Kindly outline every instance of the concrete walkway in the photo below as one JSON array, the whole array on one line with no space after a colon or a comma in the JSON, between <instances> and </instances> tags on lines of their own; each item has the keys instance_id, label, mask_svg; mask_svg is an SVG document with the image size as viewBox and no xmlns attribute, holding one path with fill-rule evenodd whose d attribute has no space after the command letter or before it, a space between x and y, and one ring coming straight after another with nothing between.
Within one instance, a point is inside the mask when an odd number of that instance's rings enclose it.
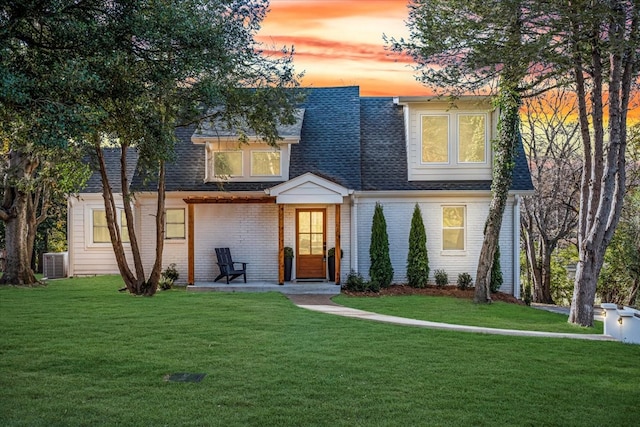
<instances>
[{"instance_id":1,"label":"concrete walkway","mask_svg":"<svg viewBox=\"0 0 640 427\"><path fill-rule=\"evenodd\" d=\"M612 337L607 335L559 333L491 328L451 324L404 318L395 316L386 315L345 307L334 303L329 295L286 295L295 304L300 307L308 310L341 316L401 325L435 329L501 335L532 337L565 338L598 341L617 341Z\"/></svg>"}]
</instances>

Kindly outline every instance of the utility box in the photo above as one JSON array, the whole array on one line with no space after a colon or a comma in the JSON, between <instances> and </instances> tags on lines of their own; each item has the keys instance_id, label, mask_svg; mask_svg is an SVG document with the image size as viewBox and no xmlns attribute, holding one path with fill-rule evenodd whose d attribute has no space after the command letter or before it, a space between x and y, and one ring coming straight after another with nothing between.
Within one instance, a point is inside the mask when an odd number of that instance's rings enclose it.
<instances>
[{"instance_id":1,"label":"utility box","mask_svg":"<svg viewBox=\"0 0 640 427\"><path fill-rule=\"evenodd\" d=\"M43 256L43 276L48 279L65 278L67 277L68 265L68 252L62 252L60 253L45 253Z\"/></svg>"}]
</instances>

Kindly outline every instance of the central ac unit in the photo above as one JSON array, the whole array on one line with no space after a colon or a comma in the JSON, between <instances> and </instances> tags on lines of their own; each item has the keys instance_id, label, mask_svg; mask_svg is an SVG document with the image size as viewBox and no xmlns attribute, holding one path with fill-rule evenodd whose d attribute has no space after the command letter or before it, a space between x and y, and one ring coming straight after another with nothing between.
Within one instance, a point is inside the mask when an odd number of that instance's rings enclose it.
<instances>
[{"instance_id":1,"label":"central ac unit","mask_svg":"<svg viewBox=\"0 0 640 427\"><path fill-rule=\"evenodd\" d=\"M43 256L43 277L50 279L63 278L67 277L67 266L68 252L62 252L60 253L45 253Z\"/></svg>"}]
</instances>

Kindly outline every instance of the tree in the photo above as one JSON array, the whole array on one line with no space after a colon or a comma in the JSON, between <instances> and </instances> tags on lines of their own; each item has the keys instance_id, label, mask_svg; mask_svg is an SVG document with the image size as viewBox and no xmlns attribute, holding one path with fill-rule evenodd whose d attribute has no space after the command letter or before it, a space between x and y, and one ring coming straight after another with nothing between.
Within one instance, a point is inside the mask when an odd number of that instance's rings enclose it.
<instances>
[{"instance_id":1,"label":"tree","mask_svg":"<svg viewBox=\"0 0 640 427\"><path fill-rule=\"evenodd\" d=\"M586 326L592 325L596 282L603 260L605 250L612 237L620 216L625 182L625 148L627 137L627 113L633 84L637 83L639 67L640 31L640 5L637 1L611 0L582 0L567 2L506 1L416 0L411 2L408 23L411 30L410 41L393 41L392 49L410 54L416 62L421 81L441 88L454 89L453 94L485 88L491 93L500 92L499 104L505 115L500 121L492 186L493 194L478 270L475 301L485 301L487 291L486 274L490 267L497 240L502 202L509 178L509 139L515 145L518 99L563 86L571 87L575 92L578 104L578 115L585 162L581 182L578 234L579 259L569 321ZM605 138L605 107L608 115L607 137Z\"/></svg>"},{"instance_id":2,"label":"tree","mask_svg":"<svg viewBox=\"0 0 640 427\"><path fill-rule=\"evenodd\" d=\"M427 248L426 244L427 240L426 234L419 205L416 202L412 218L409 239L409 249L407 263L407 276L409 286L420 288L425 287L428 281L429 275L429 264Z\"/></svg>"},{"instance_id":3,"label":"tree","mask_svg":"<svg viewBox=\"0 0 640 427\"><path fill-rule=\"evenodd\" d=\"M274 145L277 139L276 122L289 123L293 122L292 91L286 90L297 86L297 75L293 73L291 53L284 50L281 57L265 57L253 37L267 11L267 0L191 0L179 2L86 0L81 2L65 0L36 2L5 2L0 10L0 36L2 53L0 63L0 113L2 138L11 142L11 191L5 191L5 207L0 214L7 223L7 247L17 250L17 255L8 257L9 266L14 259L26 260L27 245L20 237L25 235L28 185L39 162L32 155L31 146L65 146L70 141L86 141L89 149L93 150L102 175L105 205L111 238L119 267L128 289L136 294L153 294L160 276L164 221L164 164L171 159L175 126L205 119L208 111L231 126L245 124ZM139 254L134 226L129 228L135 274L129 269L116 223L113 192L106 176L102 151L105 141L121 148L121 162L125 166L129 148L137 149L141 165L158 184L157 233L156 261L147 281ZM133 224L128 179L124 167L121 171L125 214L128 222ZM20 261L18 280L24 282L36 280L25 266L27 261Z\"/></svg>"},{"instance_id":4,"label":"tree","mask_svg":"<svg viewBox=\"0 0 640 427\"><path fill-rule=\"evenodd\" d=\"M80 181L75 181L50 174L64 162L78 159L77 154L65 155L65 151L71 147L69 142L77 139L86 130L85 126L93 120L88 111L76 102L79 88L86 84L88 77L77 65L76 59L82 45L82 39L78 38L78 30L86 23L87 11L95 6L94 2L20 2L8 1L0 6L0 102L0 138L3 142L2 155L5 164L3 168L2 205L0 209L0 218L4 222L7 254L6 269L0 283L33 284L36 280L30 267L33 243L37 226L48 214L50 190L71 191ZM78 171L83 169L71 166L68 171Z\"/></svg>"},{"instance_id":5,"label":"tree","mask_svg":"<svg viewBox=\"0 0 640 427\"><path fill-rule=\"evenodd\" d=\"M103 118L101 126L89 136L101 174L108 227L118 266L129 291L134 294L154 295L161 273L164 236L165 164L171 159L177 126L204 120L213 120L241 130L252 129L267 142L275 146L278 139L276 123L293 124L293 109L298 76L292 72L291 53L284 51L280 58L265 57L254 37L267 11L268 2L261 0L162 2L123 1L107 2L105 14L100 19L102 37L96 38L90 58L94 72L103 84L96 87L92 97L99 101L94 106ZM127 223L133 224L132 197L127 174L128 149L135 148L139 156L139 164L150 179L157 183L156 240L155 262L149 276L145 273L135 228L127 227L134 268L129 267L118 226L114 197L105 166L102 139L103 134L119 147L121 154L121 190Z\"/></svg>"},{"instance_id":6,"label":"tree","mask_svg":"<svg viewBox=\"0 0 640 427\"><path fill-rule=\"evenodd\" d=\"M385 288L390 286L393 276L393 268L390 259L388 237L386 223L381 203L377 202L375 207L372 225L371 241L370 246L370 267L369 271L370 281L370 286L374 289Z\"/></svg>"},{"instance_id":7,"label":"tree","mask_svg":"<svg viewBox=\"0 0 640 427\"><path fill-rule=\"evenodd\" d=\"M440 91L445 90L454 97L465 93L482 91L487 94L496 95L496 104L500 111L497 137L494 143L494 164L491 188L492 196L484 231L484 239L478 264L474 301L481 303L490 302L490 273L511 182L516 148L519 141L519 111L522 95L536 87L539 79L532 70L542 64L533 62L534 54L545 48L550 38L542 33L531 33L525 25L537 22L538 4L534 2L511 0L496 2L473 0L412 0L409 5L408 25L411 31L409 40L390 39L391 50L408 53L417 63L418 80Z\"/></svg>"},{"instance_id":8,"label":"tree","mask_svg":"<svg viewBox=\"0 0 640 427\"><path fill-rule=\"evenodd\" d=\"M527 263L533 282L533 301L541 303L553 304L552 289L552 255L559 243L575 234L578 220L579 186L582 167L582 161L578 152L579 142L579 128L576 118L575 98L567 90L557 90L525 101L525 111L524 128L522 133L535 191L534 195L523 197L521 222Z\"/></svg>"},{"instance_id":9,"label":"tree","mask_svg":"<svg viewBox=\"0 0 640 427\"><path fill-rule=\"evenodd\" d=\"M500 248L498 244L495 252L490 277L490 291L493 293L498 292L501 287L503 283L503 277L501 268L500 255Z\"/></svg>"},{"instance_id":10,"label":"tree","mask_svg":"<svg viewBox=\"0 0 640 427\"><path fill-rule=\"evenodd\" d=\"M612 238L621 214L625 190L626 171L625 153L627 141L627 118L632 86L636 82L640 68L640 3L633 1L598 1L587 14L584 2L570 2L566 9L560 8L562 15L561 23L567 32L565 38L570 44L571 59L578 102L578 113L583 146L584 166L582 173L578 231L578 244L579 256L569 321L585 326L593 326L593 305L595 298L597 279L603 264L605 251ZM608 115L607 133L605 138L605 108Z\"/></svg>"}]
</instances>

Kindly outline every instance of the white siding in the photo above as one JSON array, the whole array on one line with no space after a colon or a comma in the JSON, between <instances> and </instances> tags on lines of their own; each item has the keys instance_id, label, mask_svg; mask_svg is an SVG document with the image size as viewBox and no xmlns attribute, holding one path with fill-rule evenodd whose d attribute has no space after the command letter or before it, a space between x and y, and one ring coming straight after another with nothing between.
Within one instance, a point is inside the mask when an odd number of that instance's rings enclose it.
<instances>
[{"instance_id":1,"label":"white siding","mask_svg":"<svg viewBox=\"0 0 640 427\"><path fill-rule=\"evenodd\" d=\"M427 244L431 282L436 269L444 269L448 274L450 283L455 284L459 273L468 272L475 279L477 264L483 240L483 230L489 206L490 197L428 197L406 198L360 197L357 204L358 228L358 271L368 278L370 263L369 249L371 238L371 227L376 200L382 204L389 238L390 256L394 272L393 282L398 283L406 283L406 266L408 251L408 243L411 220L416 202L420 205L427 236ZM442 252L442 207L447 205L466 205L466 250L461 253ZM513 285L512 263L513 259L512 226L513 222L512 213L513 199L510 199L506 209L500 236L501 263L504 280L503 292L511 293Z\"/></svg>"},{"instance_id":2,"label":"white siding","mask_svg":"<svg viewBox=\"0 0 640 427\"><path fill-rule=\"evenodd\" d=\"M104 210L104 203L100 194L82 194L77 198L69 198L68 219L69 276L88 276L108 274L120 274L111 243L92 244L91 231L91 213L93 209ZM121 209L123 205L121 197L114 195L117 207ZM126 251L127 255L130 260L130 250ZM128 244L125 244L125 249L129 248Z\"/></svg>"}]
</instances>

